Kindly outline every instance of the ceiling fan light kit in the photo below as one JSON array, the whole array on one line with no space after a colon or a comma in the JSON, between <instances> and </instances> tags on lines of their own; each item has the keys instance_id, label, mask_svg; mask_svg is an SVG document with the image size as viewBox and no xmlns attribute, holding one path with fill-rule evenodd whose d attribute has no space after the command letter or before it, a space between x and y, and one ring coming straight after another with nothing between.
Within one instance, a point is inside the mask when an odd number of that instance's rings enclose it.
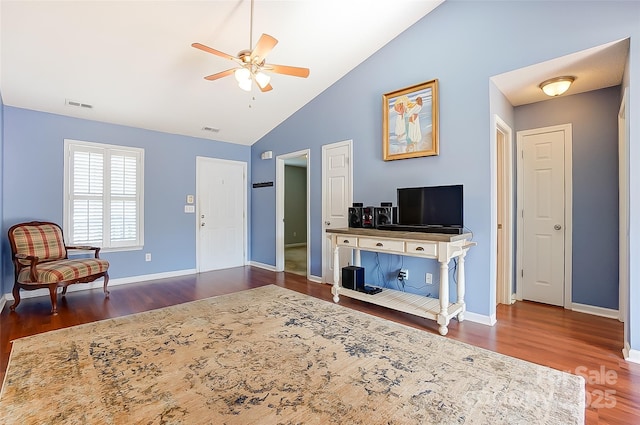
<instances>
[{"instance_id":1,"label":"ceiling fan light kit","mask_svg":"<svg viewBox=\"0 0 640 425\"><path fill-rule=\"evenodd\" d=\"M246 68L239 68L234 71L234 73L235 77L238 83L242 83L244 81L249 80L251 79L251 75L250 71Z\"/></svg>"},{"instance_id":2,"label":"ceiling fan light kit","mask_svg":"<svg viewBox=\"0 0 640 425\"><path fill-rule=\"evenodd\" d=\"M265 88L270 82L271 77L263 72L259 70L254 76L257 83L261 89Z\"/></svg>"},{"instance_id":3,"label":"ceiling fan light kit","mask_svg":"<svg viewBox=\"0 0 640 425\"><path fill-rule=\"evenodd\" d=\"M251 91L252 85L252 81L249 77L249 79L241 81L238 83L240 88L245 91Z\"/></svg>"},{"instance_id":4,"label":"ceiling fan light kit","mask_svg":"<svg viewBox=\"0 0 640 425\"><path fill-rule=\"evenodd\" d=\"M304 78L308 77L309 73L309 69L289 66L269 64L265 63L265 58L275 46L279 42L275 38L267 34L262 34L253 50L241 50L236 57L204 45L200 43L193 43L192 47L196 48L223 58L231 60L237 63L238 67L234 68L204 77L207 80L212 81L229 75L234 74L240 88L246 91L251 91L253 81L255 81L260 90L264 92L272 90L270 83L271 77L264 72L271 72L286 75ZM250 45L252 41L253 7L253 0L251 0Z\"/></svg>"}]
</instances>

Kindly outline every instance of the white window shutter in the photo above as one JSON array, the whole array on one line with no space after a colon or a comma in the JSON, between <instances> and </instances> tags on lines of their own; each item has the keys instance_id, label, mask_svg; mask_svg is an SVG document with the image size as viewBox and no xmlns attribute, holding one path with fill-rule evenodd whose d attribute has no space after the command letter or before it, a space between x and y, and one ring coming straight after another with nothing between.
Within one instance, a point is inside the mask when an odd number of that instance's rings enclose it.
<instances>
[{"instance_id":1,"label":"white window shutter","mask_svg":"<svg viewBox=\"0 0 640 425\"><path fill-rule=\"evenodd\" d=\"M129 148L85 142L65 140L65 146L67 153L65 163L65 191L68 195L65 204L65 232L71 245L91 245L106 248L126 248L143 246L143 166L144 150L136 148Z\"/></svg>"},{"instance_id":2,"label":"white window shutter","mask_svg":"<svg viewBox=\"0 0 640 425\"><path fill-rule=\"evenodd\" d=\"M112 153L111 158L111 205L110 224L111 230L110 234L112 243L129 243L136 242L137 238L138 220L137 191L137 165L138 161L136 155Z\"/></svg>"},{"instance_id":3,"label":"white window shutter","mask_svg":"<svg viewBox=\"0 0 640 425\"><path fill-rule=\"evenodd\" d=\"M72 201L71 213L73 226L71 238L74 245L95 245L102 246L103 238L103 222L104 156L102 152L81 151L73 149L72 154L73 177L72 182Z\"/></svg>"}]
</instances>

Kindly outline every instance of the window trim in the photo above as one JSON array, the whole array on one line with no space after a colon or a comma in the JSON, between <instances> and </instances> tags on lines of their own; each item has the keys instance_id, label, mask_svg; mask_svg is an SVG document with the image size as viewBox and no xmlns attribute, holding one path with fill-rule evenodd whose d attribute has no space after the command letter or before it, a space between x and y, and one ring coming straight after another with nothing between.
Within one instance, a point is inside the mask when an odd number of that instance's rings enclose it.
<instances>
[{"instance_id":1,"label":"window trim","mask_svg":"<svg viewBox=\"0 0 640 425\"><path fill-rule=\"evenodd\" d=\"M71 183L72 179L71 174L74 170L70 170L72 147L79 147L88 150L99 149L105 153L105 165L103 171L104 175L103 186L104 187L103 196L105 200L105 205L109 203L109 194L111 189L110 185L111 175L109 174L111 165L109 159L112 152L122 152L136 155L138 158L136 178L136 187L138 206L137 215L138 213L138 236L137 241L129 245L123 244L116 246L101 247L101 252L111 252L141 250L144 246L144 149L118 145L90 142L71 139L64 139L64 177L63 190L64 194L63 211L63 226L65 238L65 243L73 246L73 242L69 240L72 234L71 211L70 203L72 199L71 194ZM103 224L108 235L106 238L103 234L103 241L110 241L109 221L107 219Z\"/></svg>"}]
</instances>

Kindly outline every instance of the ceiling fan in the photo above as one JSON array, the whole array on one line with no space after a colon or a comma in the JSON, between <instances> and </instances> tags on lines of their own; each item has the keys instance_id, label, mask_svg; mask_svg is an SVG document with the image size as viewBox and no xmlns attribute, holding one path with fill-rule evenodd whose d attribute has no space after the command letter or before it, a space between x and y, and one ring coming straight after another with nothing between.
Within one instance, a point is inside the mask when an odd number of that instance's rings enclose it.
<instances>
[{"instance_id":1,"label":"ceiling fan","mask_svg":"<svg viewBox=\"0 0 640 425\"><path fill-rule=\"evenodd\" d=\"M266 92L272 90L270 82L270 76L265 72L269 72L305 78L309 76L309 69L290 66L270 64L266 63L265 59L278 42L278 40L267 34L262 34L253 50L241 50L236 57L199 43L193 43L192 47L236 62L239 66L204 77L207 80L212 81L229 75L234 74L239 85L243 90L250 91L254 80L262 92ZM254 1L251 0L250 35L249 47L252 42L253 20L253 13Z\"/></svg>"}]
</instances>

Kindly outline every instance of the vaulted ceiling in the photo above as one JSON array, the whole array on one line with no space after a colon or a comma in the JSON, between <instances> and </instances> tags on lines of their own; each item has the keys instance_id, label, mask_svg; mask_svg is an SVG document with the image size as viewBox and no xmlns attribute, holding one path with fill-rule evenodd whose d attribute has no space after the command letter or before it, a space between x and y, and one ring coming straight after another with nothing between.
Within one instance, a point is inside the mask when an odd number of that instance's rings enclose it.
<instances>
[{"instance_id":1,"label":"vaulted ceiling","mask_svg":"<svg viewBox=\"0 0 640 425\"><path fill-rule=\"evenodd\" d=\"M63 115L233 143L251 145L403 31L437 7L443 1L389 0L256 0L253 9L253 27L251 31L251 0L186 1L94 1L90 0L44 1L1 0L0 5L0 92L5 105ZM253 46L263 32L275 37L279 42L268 56L268 62L310 68L310 75L307 79L275 74L271 78L272 91L264 93L254 88L251 92L241 91L232 75L216 81L207 81L202 77L234 67L235 62L192 48L191 43L198 42L232 55ZM69 103L88 105L92 107L73 106Z\"/></svg>"}]
</instances>

